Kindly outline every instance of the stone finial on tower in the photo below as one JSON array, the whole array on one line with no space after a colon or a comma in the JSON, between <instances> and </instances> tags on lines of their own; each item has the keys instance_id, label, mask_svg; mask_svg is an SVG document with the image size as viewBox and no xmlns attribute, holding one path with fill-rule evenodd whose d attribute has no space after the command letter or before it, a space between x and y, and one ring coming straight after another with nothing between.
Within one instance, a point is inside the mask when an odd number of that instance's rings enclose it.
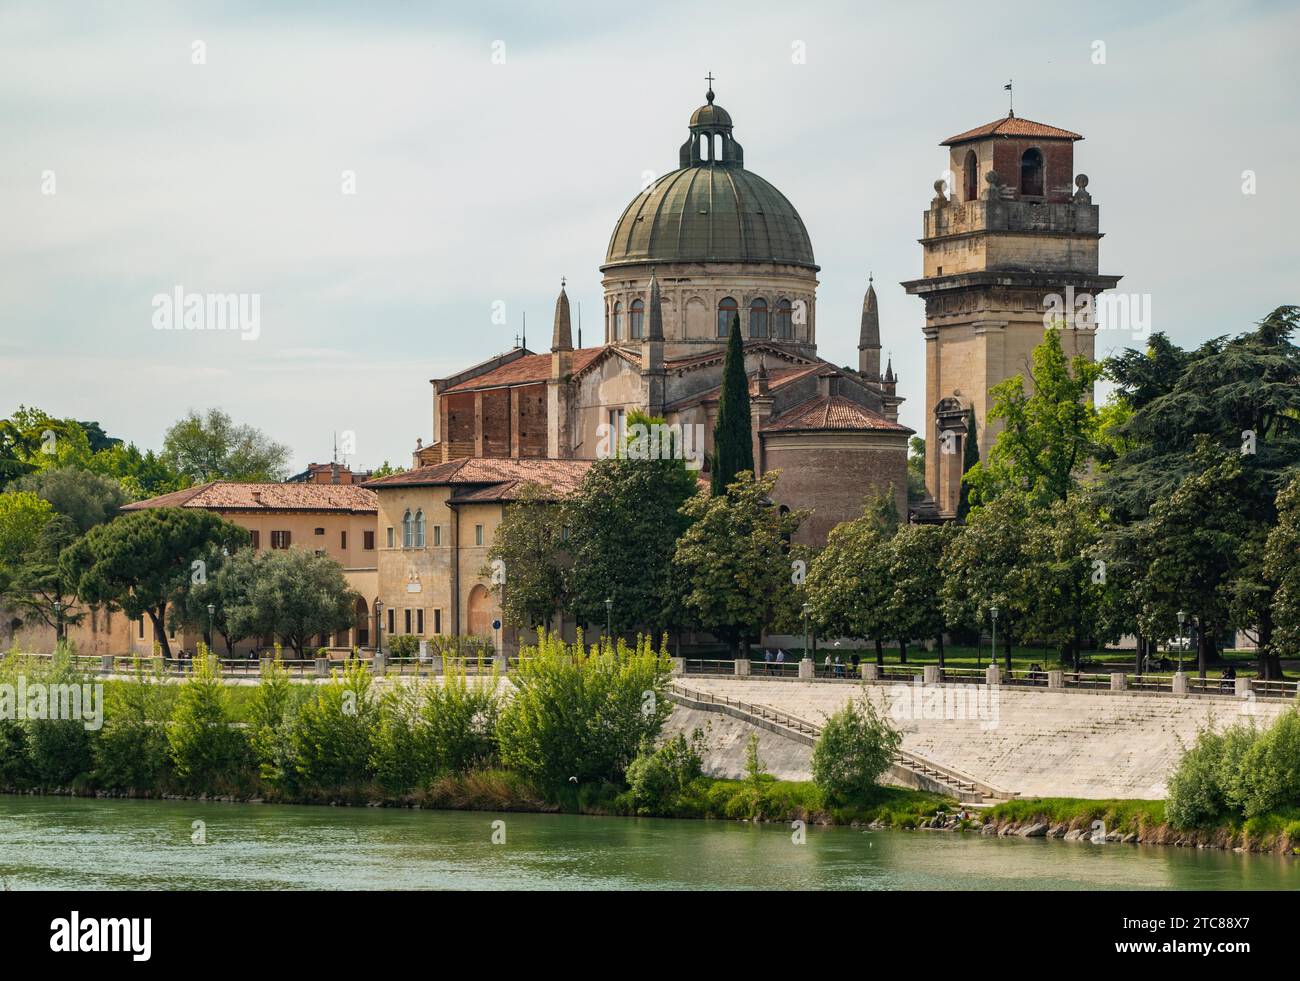
<instances>
[{"instance_id":1,"label":"stone finial on tower","mask_svg":"<svg viewBox=\"0 0 1300 981\"><path fill-rule=\"evenodd\" d=\"M892 369L892 355L888 360L885 374L882 381L882 387L887 395L895 395L897 379Z\"/></svg>"},{"instance_id":2,"label":"stone finial on tower","mask_svg":"<svg viewBox=\"0 0 1300 981\"><path fill-rule=\"evenodd\" d=\"M562 277L562 287L556 302L551 352L569 351L573 350L569 300L565 291L565 281Z\"/></svg>"},{"instance_id":3,"label":"stone finial on tower","mask_svg":"<svg viewBox=\"0 0 1300 981\"><path fill-rule=\"evenodd\" d=\"M864 298L860 327L860 337L858 346L859 356L859 373L873 381L880 381L880 335L878 303L873 283L873 277L869 275L869 285Z\"/></svg>"},{"instance_id":4,"label":"stone finial on tower","mask_svg":"<svg viewBox=\"0 0 1300 981\"><path fill-rule=\"evenodd\" d=\"M761 396L765 396L769 394L769 378L765 362L765 356L760 353L760 358L756 376L756 395Z\"/></svg>"}]
</instances>

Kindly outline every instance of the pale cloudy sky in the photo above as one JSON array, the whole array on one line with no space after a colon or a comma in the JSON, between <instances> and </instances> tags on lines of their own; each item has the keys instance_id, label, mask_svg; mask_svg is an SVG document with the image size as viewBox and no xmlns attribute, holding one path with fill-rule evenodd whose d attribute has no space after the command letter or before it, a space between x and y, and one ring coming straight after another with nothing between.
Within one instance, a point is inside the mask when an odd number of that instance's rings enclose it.
<instances>
[{"instance_id":1,"label":"pale cloudy sky","mask_svg":"<svg viewBox=\"0 0 1300 981\"><path fill-rule=\"evenodd\" d=\"M585 312L587 341L600 337L599 268L612 226L648 171L670 171L710 70L751 168L783 190L805 218L820 266L819 351L838 364L854 361L860 303L870 269L880 291L883 341L902 379L903 421L919 429L924 400L922 306L896 284L920 274L920 220L946 158L941 139L1006 114L1005 80L1015 78L1016 114L1084 133L1075 157L1102 212L1102 272L1123 274L1122 291L1151 295L1153 325L1186 344L1242 329L1280 302L1299 302L1300 136L1300 6L1292 3L619 3L101 3L0 0L0 414L26 402L60 415L99 419L108 431L156 448L168 424L188 409L219 406L294 447L294 464L328 459L334 430L356 432L358 466L407 461L416 438L430 436L429 380L509 348L526 312L533 349L543 348L560 276ZM261 294L261 337L152 329L152 297L180 285L191 291ZM1099 338L1099 354L1134 340L1114 331ZM357 194L341 194L342 171L356 172ZM1257 173L1257 194L1242 194L1242 171ZM495 302L505 302L507 325L491 323ZM206 65L192 63L194 41L206 45ZM54 172L56 194L42 194L44 172ZM1094 41L1105 42L1105 64L1094 64ZM495 42L504 42L504 64L492 63Z\"/></svg>"}]
</instances>

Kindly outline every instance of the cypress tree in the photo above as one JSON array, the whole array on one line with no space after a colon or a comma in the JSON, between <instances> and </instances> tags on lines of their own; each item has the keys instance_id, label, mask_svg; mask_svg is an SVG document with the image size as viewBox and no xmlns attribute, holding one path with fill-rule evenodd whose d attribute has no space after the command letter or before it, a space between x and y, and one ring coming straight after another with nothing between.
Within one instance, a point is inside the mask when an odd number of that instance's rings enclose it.
<instances>
[{"instance_id":1,"label":"cypress tree","mask_svg":"<svg viewBox=\"0 0 1300 981\"><path fill-rule=\"evenodd\" d=\"M975 412L973 406L968 409L966 422L967 432L963 449L963 477L973 466L979 462L979 454ZM960 495L956 518L957 523L964 524L970 508L969 500L970 488L963 479L960 490Z\"/></svg>"},{"instance_id":2,"label":"cypress tree","mask_svg":"<svg viewBox=\"0 0 1300 981\"><path fill-rule=\"evenodd\" d=\"M733 318L728 338L719 403L714 432L714 450L712 462L711 487L713 495L725 494L727 487L742 470L754 471L751 417L739 316Z\"/></svg>"}]
</instances>

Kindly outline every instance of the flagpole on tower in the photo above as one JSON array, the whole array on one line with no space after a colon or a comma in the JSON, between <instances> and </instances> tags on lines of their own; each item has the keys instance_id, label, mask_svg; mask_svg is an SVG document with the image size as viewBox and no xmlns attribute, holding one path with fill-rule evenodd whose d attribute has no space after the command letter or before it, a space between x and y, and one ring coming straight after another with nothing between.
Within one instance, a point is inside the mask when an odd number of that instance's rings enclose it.
<instances>
[{"instance_id":1,"label":"flagpole on tower","mask_svg":"<svg viewBox=\"0 0 1300 981\"><path fill-rule=\"evenodd\" d=\"M1009 79L1008 83L1003 87L1009 94L1009 109L1008 118L1014 118L1013 84L1013 80Z\"/></svg>"}]
</instances>

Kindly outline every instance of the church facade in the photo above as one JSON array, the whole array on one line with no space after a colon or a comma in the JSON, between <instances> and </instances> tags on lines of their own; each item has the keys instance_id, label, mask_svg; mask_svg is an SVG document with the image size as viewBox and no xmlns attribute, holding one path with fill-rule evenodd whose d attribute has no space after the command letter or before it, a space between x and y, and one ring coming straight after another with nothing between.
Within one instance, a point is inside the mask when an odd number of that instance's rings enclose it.
<instances>
[{"instance_id":1,"label":"church facade","mask_svg":"<svg viewBox=\"0 0 1300 981\"><path fill-rule=\"evenodd\" d=\"M743 149L733 136L733 122L710 90L688 123L688 138L678 151L679 168L659 178L628 205L614 226L602 265L604 300L602 344L589 347L574 346L568 297L562 288L557 298L549 353L535 353L522 346L446 378L433 380L433 439L414 453L416 467L440 465L465 457L567 460L597 460L626 428L628 415L636 409L693 435L706 465L710 457L728 330L739 319L749 380L755 464L760 473L781 470L775 492L778 504L813 510L798 537L818 545L836 523L860 515L866 496L891 492L901 518L906 516L906 455L910 430L898 422L897 380L890 365L881 373L879 311L874 286L869 285L863 304L857 369L837 366L817 355L817 266L808 232L794 206L778 189L745 167Z\"/></svg>"}]
</instances>

